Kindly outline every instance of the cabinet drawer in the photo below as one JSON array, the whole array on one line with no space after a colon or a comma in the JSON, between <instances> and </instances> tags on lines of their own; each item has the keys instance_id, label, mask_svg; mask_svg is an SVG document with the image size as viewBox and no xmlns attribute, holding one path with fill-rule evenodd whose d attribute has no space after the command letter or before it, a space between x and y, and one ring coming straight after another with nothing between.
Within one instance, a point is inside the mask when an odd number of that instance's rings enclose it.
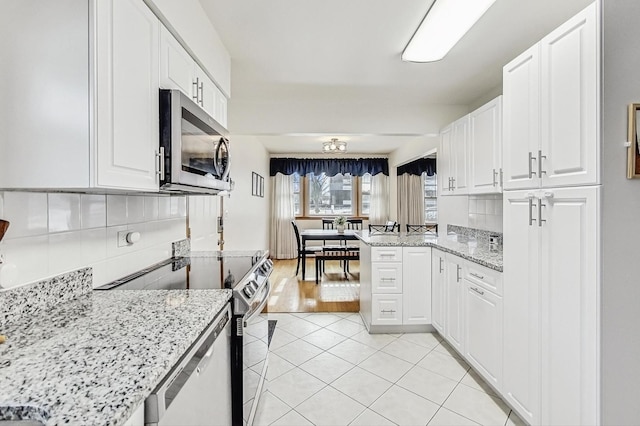
<instances>
[{"instance_id":1,"label":"cabinet drawer","mask_svg":"<svg viewBox=\"0 0 640 426\"><path fill-rule=\"evenodd\" d=\"M372 325L402 325L403 312L402 311L402 295L396 294L384 295L374 294L372 296Z\"/></svg>"},{"instance_id":2,"label":"cabinet drawer","mask_svg":"<svg viewBox=\"0 0 640 426\"><path fill-rule=\"evenodd\" d=\"M402 263L400 262L387 262L383 263L372 263L372 293L397 293L401 294L403 290L402 282L403 284Z\"/></svg>"},{"instance_id":3,"label":"cabinet drawer","mask_svg":"<svg viewBox=\"0 0 640 426\"><path fill-rule=\"evenodd\" d=\"M383 262L389 262L398 261L398 262L402 260L402 247L372 247L371 256L372 254L372 261Z\"/></svg>"},{"instance_id":4,"label":"cabinet drawer","mask_svg":"<svg viewBox=\"0 0 640 426\"><path fill-rule=\"evenodd\" d=\"M477 284L485 289L490 291L499 296L502 296L503 292L503 286L502 273L482 266L472 262L465 262L464 271L464 278L473 284Z\"/></svg>"}]
</instances>

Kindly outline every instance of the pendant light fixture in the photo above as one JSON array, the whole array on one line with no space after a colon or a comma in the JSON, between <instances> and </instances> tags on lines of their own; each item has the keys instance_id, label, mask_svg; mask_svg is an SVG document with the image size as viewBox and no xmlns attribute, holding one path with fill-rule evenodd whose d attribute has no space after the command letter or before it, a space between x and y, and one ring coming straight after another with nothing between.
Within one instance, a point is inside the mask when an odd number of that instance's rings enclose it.
<instances>
[{"instance_id":1,"label":"pendant light fixture","mask_svg":"<svg viewBox=\"0 0 640 426\"><path fill-rule=\"evenodd\" d=\"M432 4L425 17L402 53L402 60L410 62L431 62L443 59L446 55L493 4L496 0L435 0Z\"/></svg>"}]
</instances>

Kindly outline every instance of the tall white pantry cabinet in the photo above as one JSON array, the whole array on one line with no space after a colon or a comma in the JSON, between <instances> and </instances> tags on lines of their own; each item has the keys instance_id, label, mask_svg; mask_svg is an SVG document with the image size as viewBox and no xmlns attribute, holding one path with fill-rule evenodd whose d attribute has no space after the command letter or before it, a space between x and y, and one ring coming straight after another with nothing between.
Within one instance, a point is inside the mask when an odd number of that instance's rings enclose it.
<instances>
[{"instance_id":1,"label":"tall white pantry cabinet","mask_svg":"<svg viewBox=\"0 0 640 426\"><path fill-rule=\"evenodd\" d=\"M529 423L537 425L599 424L599 362L598 358L599 336L598 308L599 300L599 208L600 204L599 159L599 16L596 4L592 4L504 67L503 77L504 91L503 151L504 171L504 307L503 394L511 406Z\"/></svg>"}]
</instances>

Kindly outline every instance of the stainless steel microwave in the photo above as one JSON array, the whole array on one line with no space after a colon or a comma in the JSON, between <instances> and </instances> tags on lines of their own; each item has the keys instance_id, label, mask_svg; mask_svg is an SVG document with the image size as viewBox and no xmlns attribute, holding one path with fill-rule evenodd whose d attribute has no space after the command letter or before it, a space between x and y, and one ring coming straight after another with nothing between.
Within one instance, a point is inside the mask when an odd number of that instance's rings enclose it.
<instances>
[{"instance_id":1,"label":"stainless steel microwave","mask_svg":"<svg viewBox=\"0 0 640 426\"><path fill-rule=\"evenodd\" d=\"M229 143L225 136L226 130L194 102L178 90L168 90L160 89L160 96L160 190L164 192L193 193L205 193L214 194L232 189L232 182L229 176Z\"/></svg>"}]
</instances>

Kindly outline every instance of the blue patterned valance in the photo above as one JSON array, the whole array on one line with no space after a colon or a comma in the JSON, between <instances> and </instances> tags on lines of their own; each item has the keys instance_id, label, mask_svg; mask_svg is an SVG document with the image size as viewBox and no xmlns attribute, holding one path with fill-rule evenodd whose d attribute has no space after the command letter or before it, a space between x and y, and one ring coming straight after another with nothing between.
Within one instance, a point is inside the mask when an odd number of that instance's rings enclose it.
<instances>
[{"instance_id":1,"label":"blue patterned valance","mask_svg":"<svg viewBox=\"0 0 640 426\"><path fill-rule=\"evenodd\" d=\"M400 166L397 169L397 175L399 176L407 173L419 176L426 172L428 176L433 176L436 172L436 159L430 158L422 158Z\"/></svg>"},{"instance_id":2,"label":"blue patterned valance","mask_svg":"<svg viewBox=\"0 0 640 426\"><path fill-rule=\"evenodd\" d=\"M304 176L310 173L317 175L324 173L329 176L334 176L338 174L349 174L353 176L362 176L367 173L374 175L381 173L388 176L389 172L388 159L384 158L360 158L356 159L314 158L270 158L270 176L274 176L278 173L286 175L299 174L297 175Z\"/></svg>"}]
</instances>

